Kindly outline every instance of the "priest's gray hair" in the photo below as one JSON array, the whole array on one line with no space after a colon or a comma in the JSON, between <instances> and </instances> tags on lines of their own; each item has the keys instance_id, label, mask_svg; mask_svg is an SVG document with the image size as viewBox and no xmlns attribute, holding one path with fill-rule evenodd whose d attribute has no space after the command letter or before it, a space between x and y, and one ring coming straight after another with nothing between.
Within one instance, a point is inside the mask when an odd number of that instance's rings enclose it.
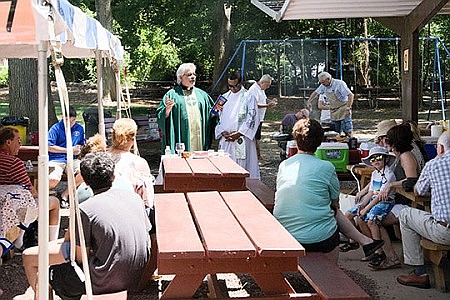
<instances>
[{"instance_id":1,"label":"priest's gray hair","mask_svg":"<svg viewBox=\"0 0 450 300\"><path fill-rule=\"evenodd\" d=\"M176 73L177 84L180 85L181 83L181 79L187 69L192 69L194 73L196 70L196 66L192 63L184 63L180 65Z\"/></svg>"}]
</instances>

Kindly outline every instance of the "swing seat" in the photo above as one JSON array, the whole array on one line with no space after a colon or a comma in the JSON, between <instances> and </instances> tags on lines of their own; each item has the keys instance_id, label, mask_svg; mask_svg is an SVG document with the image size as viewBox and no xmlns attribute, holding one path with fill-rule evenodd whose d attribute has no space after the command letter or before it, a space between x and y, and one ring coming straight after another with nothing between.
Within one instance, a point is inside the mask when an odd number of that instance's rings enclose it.
<instances>
[{"instance_id":1,"label":"swing seat","mask_svg":"<svg viewBox=\"0 0 450 300\"><path fill-rule=\"evenodd\" d=\"M93 299L98 300L126 300L127 298L127 290L119 292L109 294L93 295ZM84 294L81 298L81 300L86 300L89 298L85 295Z\"/></svg>"}]
</instances>

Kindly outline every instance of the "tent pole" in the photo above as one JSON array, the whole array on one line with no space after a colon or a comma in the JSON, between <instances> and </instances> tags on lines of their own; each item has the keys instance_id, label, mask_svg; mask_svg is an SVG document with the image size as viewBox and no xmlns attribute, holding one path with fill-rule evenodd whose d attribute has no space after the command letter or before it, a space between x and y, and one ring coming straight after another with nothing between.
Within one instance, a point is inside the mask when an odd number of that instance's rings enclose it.
<instances>
[{"instance_id":1,"label":"tent pole","mask_svg":"<svg viewBox=\"0 0 450 300\"><path fill-rule=\"evenodd\" d=\"M95 53L96 57L97 77L97 90L98 112L98 131L101 136L106 140L106 136L104 120L104 111L102 99L103 95L103 81L102 62L101 51L96 49Z\"/></svg>"},{"instance_id":2,"label":"tent pole","mask_svg":"<svg viewBox=\"0 0 450 300\"><path fill-rule=\"evenodd\" d=\"M49 282L49 271L48 267L49 263L48 243L49 237L49 207L48 156L48 101L47 86L48 70L47 59L48 41L40 41L38 51L38 92L39 138L38 174L39 219L38 234L39 251L38 258L38 287L38 300L44 300L49 299L49 292L48 288Z\"/></svg>"}]
</instances>

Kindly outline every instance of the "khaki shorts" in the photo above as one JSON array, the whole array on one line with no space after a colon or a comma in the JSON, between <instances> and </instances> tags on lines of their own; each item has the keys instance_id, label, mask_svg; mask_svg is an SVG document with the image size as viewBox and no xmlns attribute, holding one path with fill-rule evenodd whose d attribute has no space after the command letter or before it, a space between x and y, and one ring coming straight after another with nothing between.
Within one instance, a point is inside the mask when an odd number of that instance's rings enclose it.
<instances>
[{"instance_id":1,"label":"khaki shorts","mask_svg":"<svg viewBox=\"0 0 450 300\"><path fill-rule=\"evenodd\" d=\"M51 180L55 180L60 181L64 171L65 172L67 173L66 166L67 168L67 163L63 162L55 161L50 161L48 165L49 165L49 168L53 168L53 169L49 174L49 179ZM76 174L80 172L80 160L74 158L73 163L74 174Z\"/></svg>"}]
</instances>

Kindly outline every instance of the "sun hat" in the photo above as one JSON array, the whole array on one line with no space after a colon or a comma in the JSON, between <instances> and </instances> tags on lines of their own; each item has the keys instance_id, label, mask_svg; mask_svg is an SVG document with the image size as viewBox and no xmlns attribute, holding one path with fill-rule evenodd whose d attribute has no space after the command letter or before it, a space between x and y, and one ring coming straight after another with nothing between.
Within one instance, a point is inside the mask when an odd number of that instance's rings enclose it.
<instances>
[{"instance_id":1,"label":"sun hat","mask_svg":"<svg viewBox=\"0 0 450 300\"><path fill-rule=\"evenodd\" d=\"M376 138L377 137L387 135L387 132L393 127L397 125L396 121L393 119L389 119L391 120L384 120L380 122L377 126Z\"/></svg>"},{"instance_id":2,"label":"sun hat","mask_svg":"<svg viewBox=\"0 0 450 300\"><path fill-rule=\"evenodd\" d=\"M369 154L367 157L362 158L362 162L367 165L370 166L371 166L370 158L375 155L382 155L391 157L393 156L389 153L387 148L379 146L375 146L370 149Z\"/></svg>"}]
</instances>

